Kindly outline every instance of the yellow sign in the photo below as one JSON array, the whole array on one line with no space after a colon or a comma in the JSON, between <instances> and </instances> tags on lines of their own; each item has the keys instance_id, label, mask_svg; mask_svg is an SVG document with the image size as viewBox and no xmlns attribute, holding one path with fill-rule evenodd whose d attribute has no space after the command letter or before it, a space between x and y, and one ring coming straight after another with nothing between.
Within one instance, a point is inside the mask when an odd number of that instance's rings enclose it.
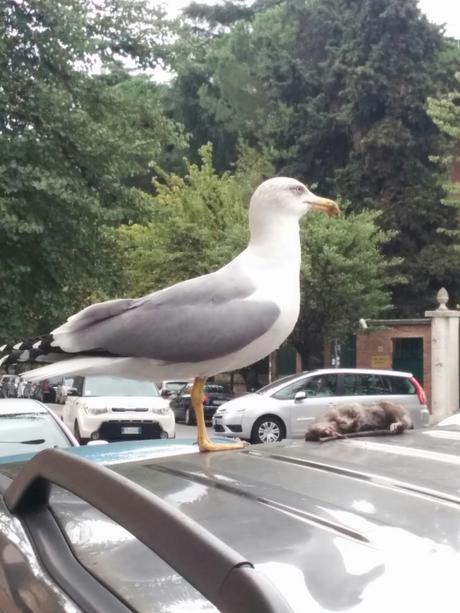
<instances>
[{"instance_id":1,"label":"yellow sign","mask_svg":"<svg viewBox=\"0 0 460 613\"><path fill-rule=\"evenodd\" d=\"M381 355L373 355L371 358L371 368L387 369L391 369L392 365L392 360L390 355L385 355L379 354Z\"/></svg>"}]
</instances>

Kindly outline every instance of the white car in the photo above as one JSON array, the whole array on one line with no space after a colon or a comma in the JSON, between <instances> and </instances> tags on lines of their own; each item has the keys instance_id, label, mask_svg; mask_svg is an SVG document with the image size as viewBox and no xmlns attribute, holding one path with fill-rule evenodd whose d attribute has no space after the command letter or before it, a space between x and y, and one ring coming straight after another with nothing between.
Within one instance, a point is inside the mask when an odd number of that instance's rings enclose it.
<instances>
[{"instance_id":1,"label":"white car","mask_svg":"<svg viewBox=\"0 0 460 613\"><path fill-rule=\"evenodd\" d=\"M108 441L168 438L175 438L175 418L168 401L160 397L156 383L109 376L75 376L73 383L73 387L67 390L67 398L63 410L63 419L65 424L74 431L76 438L83 443L92 440L104 440Z\"/></svg>"},{"instance_id":2,"label":"white car","mask_svg":"<svg viewBox=\"0 0 460 613\"><path fill-rule=\"evenodd\" d=\"M220 436L237 437L256 443L276 442L285 438L303 438L309 423L316 417L340 404L354 402L369 404L377 400L387 399L402 405L408 410L415 428L428 426L430 417L425 393L421 385L411 373L398 371L367 369L347 369L321 369L288 376L278 380L262 388L255 393L247 394L223 404L217 410L213 418L213 428Z\"/></svg>"},{"instance_id":3,"label":"white car","mask_svg":"<svg viewBox=\"0 0 460 613\"><path fill-rule=\"evenodd\" d=\"M40 402L32 399L18 399L0 399L0 457L29 453L36 453L48 448L63 448L79 446L78 442L71 432L53 412Z\"/></svg>"}]
</instances>

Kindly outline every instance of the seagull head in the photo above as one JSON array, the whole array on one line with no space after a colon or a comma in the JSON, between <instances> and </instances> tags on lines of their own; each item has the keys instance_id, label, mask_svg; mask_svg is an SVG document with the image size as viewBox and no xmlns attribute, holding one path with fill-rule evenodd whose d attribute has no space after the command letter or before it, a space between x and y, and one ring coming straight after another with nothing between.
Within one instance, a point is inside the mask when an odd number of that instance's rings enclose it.
<instances>
[{"instance_id":1,"label":"seagull head","mask_svg":"<svg viewBox=\"0 0 460 613\"><path fill-rule=\"evenodd\" d=\"M287 216L299 219L311 210L317 210L332 216L339 215L339 207L334 201L320 197L314 194L302 183L295 179L287 177L276 177L263 182L255 191L251 199L250 207L250 211L257 215L261 213L265 215L269 212L275 216Z\"/></svg>"}]
</instances>

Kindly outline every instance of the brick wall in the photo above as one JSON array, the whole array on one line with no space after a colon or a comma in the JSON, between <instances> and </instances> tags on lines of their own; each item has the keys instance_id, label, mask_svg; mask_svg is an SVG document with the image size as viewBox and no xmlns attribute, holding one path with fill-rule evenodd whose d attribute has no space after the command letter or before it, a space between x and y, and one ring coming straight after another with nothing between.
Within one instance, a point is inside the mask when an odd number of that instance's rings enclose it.
<instances>
[{"instance_id":1,"label":"brick wall","mask_svg":"<svg viewBox=\"0 0 460 613\"><path fill-rule=\"evenodd\" d=\"M431 406L431 328L429 319L418 323L404 324L402 319L401 321L391 326L387 325L384 329L376 330L362 331L357 334L356 345L356 368L376 368L391 369L393 356L393 339L398 338L423 338L423 358L424 386L428 399L429 406Z\"/></svg>"}]
</instances>

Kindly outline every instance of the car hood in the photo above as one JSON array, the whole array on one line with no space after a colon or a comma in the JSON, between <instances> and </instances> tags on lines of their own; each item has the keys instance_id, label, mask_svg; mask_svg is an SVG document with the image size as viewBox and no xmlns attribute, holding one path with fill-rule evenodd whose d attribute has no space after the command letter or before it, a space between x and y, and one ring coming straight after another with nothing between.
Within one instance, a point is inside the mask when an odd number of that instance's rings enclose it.
<instances>
[{"instance_id":1,"label":"car hood","mask_svg":"<svg viewBox=\"0 0 460 613\"><path fill-rule=\"evenodd\" d=\"M112 396L85 396L78 399L83 403L89 407L96 408L110 408L135 409L164 408L169 406L168 401L160 397L138 396L140 397Z\"/></svg>"},{"instance_id":2,"label":"car hood","mask_svg":"<svg viewBox=\"0 0 460 613\"><path fill-rule=\"evenodd\" d=\"M296 612L340 611L368 612L438 609L442 594L442 613L458 610L457 579L460 557L460 438L457 433L411 432L398 436L336 441L324 444L287 441L270 445L248 446L245 450L205 454L196 453L153 458L110 465L111 469L149 490L199 523L249 560L277 586ZM66 528L78 557L109 584L120 586L121 593L138 610L149 610L154 594L156 611L171 611L172 602L181 610L204 612L214 610L190 585L123 530L102 524L110 521L81 501L77 504L65 491L53 498L53 509ZM104 445L96 453L109 452ZM78 531L74 526L78 513Z\"/></svg>"}]
</instances>

